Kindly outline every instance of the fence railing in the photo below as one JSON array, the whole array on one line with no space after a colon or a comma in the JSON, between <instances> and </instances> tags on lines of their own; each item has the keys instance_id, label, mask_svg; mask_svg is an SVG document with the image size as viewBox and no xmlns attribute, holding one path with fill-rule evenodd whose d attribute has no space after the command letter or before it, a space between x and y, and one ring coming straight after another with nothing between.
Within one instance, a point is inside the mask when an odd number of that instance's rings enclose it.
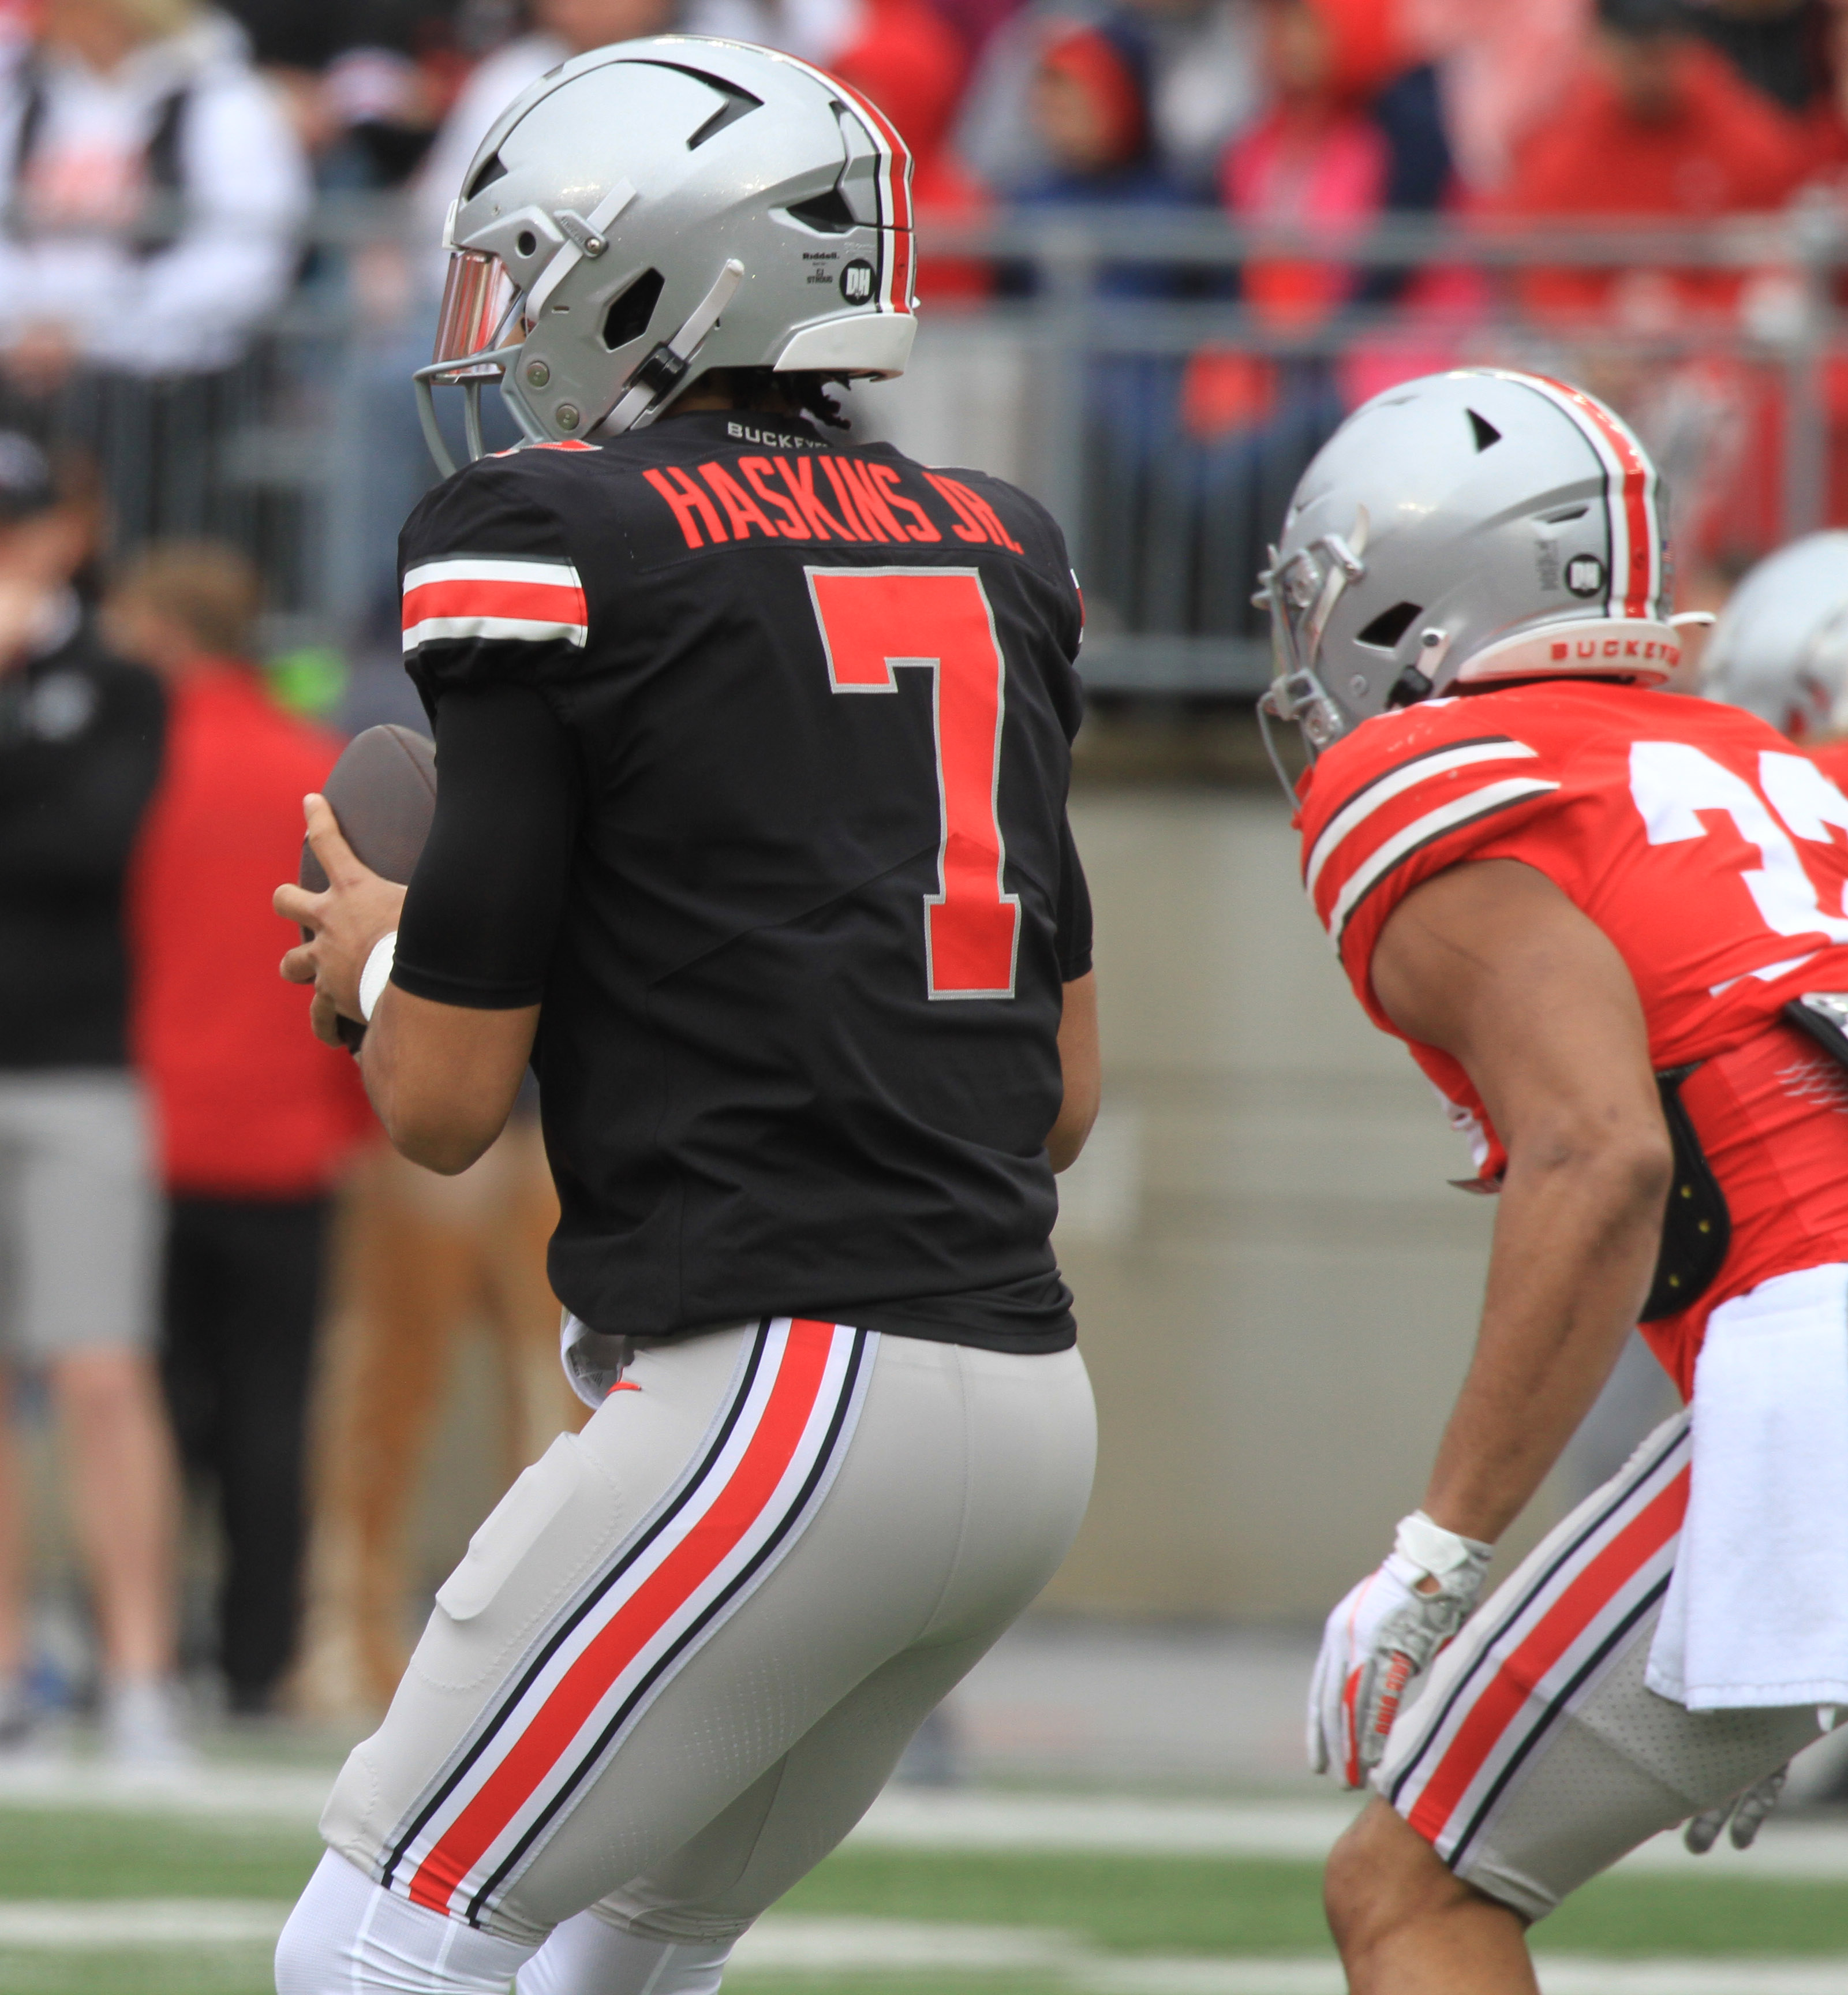
<instances>
[{"instance_id":1,"label":"fence railing","mask_svg":"<svg viewBox=\"0 0 1848 1995\"><path fill-rule=\"evenodd\" d=\"M1838 419L1830 391L1848 359L1836 296L1848 274L1848 227L1832 204L1780 215L1649 229L1390 217L1363 230L1251 229L1208 210L1016 209L970 221L920 224L921 331L911 376L854 397L855 423L934 461L982 463L1034 489L1065 525L1092 615L1082 668L1099 691L1249 698L1269 676L1268 649L1249 593L1298 475L1356 397L1394 379L1451 363L1511 363L1584 379L1624 410L1665 468L1682 572L1732 567L1832 516L1837 442L1848 441L1848 397ZM363 644L387 613L396 520L431 476L417 437L407 374L424 355L437 259L389 201L329 199L315 215L304 280L266 327L219 416L209 527L238 534L270 573L282 634ZM1562 294L1547 273L1593 273Z\"/></svg>"}]
</instances>

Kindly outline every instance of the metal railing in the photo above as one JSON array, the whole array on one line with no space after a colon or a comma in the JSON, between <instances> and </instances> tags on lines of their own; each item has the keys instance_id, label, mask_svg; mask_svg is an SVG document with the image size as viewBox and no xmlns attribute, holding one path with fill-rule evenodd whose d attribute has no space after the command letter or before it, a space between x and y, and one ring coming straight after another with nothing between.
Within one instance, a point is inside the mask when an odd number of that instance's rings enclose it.
<instances>
[{"instance_id":1,"label":"metal railing","mask_svg":"<svg viewBox=\"0 0 1848 1995\"><path fill-rule=\"evenodd\" d=\"M1017 209L967 223L920 225L921 324L913 379L855 398L858 423L937 460L983 463L1036 491L1065 526L1092 614L1082 669L1099 691L1249 698L1269 676L1268 650L1248 594L1296 476L1368 381L1469 361L1537 366L1613 391L1683 491L1684 558L1739 560L1824 522L1830 510L1830 367L1847 349L1836 297L1848 269L1848 228L1830 204L1692 228L1475 224L1394 216L1361 232L1253 231L1208 210ZM389 200L327 200L315 215L304 281L262 331L216 451L214 523L245 540L271 574L282 634L362 643L390 584L394 506L427 482L407 380L425 338L431 252L409 241L405 211ZM1534 272L1559 269L1614 273L1634 290L1647 271L1736 274L1740 294L1704 313L1659 310L1652 320L1536 312L1526 291ZM1240 300L1237 273L1281 263L1341 273L1342 301L1288 321ZM990 295L933 303L931 272L947 262L996 273ZM1763 488L1751 515L1729 496L1728 477ZM1468 276L1445 303L1440 274Z\"/></svg>"}]
</instances>

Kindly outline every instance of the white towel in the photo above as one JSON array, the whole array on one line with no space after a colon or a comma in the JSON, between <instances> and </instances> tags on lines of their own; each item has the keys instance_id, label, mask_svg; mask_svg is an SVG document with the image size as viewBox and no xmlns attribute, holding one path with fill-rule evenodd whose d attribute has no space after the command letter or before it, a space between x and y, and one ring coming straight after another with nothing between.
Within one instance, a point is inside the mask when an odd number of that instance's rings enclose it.
<instances>
[{"instance_id":1,"label":"white towel","mask_svg":"<svg viewBox=\"0 0 1848 1995\"><path fill-rule=\"evenodd\" d=\"M1848 1265L1836 1264L1774 1278L1713 1312L1695 1376L1690 1498L1672 1577L1650 1657L1646 1679L1651 1688L1694 1710L1848 1703Z\"/></svg>"}]
</instances>

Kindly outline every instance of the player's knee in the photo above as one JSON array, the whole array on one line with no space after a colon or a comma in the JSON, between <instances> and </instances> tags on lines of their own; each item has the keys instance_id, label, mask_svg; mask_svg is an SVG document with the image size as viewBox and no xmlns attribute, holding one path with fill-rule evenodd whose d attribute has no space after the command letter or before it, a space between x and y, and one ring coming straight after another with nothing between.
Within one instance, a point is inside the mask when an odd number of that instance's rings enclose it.
<instances>
[{"instance_id":1,"label":"player's knee","mask_svg":"<svg viewBox=\"0 0 1848 1995\"><path fill-rule=\"evenodd\" d=\"M1470 1895L1469 1888L1450 1872L1429 1845L1384 1802L1375 1800L1339 1839L1331 1854L1325 1876L1325 1907L1332 1931L1345 1959L1351 1959L1370 1951L1396 1931L1452 1909Z\"/></svg>"},{"instance_id":2,"label":"player's knee","mask_svg":"<svg viewBox=\"0 0 1848 1995\"><path fill-rule=\"evenodd\" d=\"M279 1939L275 1962L276 1995L386 1995L413 1986L434 1995L502 1995L535 1949L469 1928L383 1890L345 1858L329 1851L311 1877Z\"/></svg>"}]
</instances>

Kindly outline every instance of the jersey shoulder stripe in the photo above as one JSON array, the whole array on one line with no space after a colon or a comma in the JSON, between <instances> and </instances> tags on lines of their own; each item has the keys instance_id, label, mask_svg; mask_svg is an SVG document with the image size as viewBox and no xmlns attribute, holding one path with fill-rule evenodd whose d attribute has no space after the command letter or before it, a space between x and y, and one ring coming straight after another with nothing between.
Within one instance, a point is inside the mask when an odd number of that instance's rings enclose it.
<instances>
[{"instance_id":1,"label":"jersey shoulder stripe","mask_svg":"<svg viewBox=\"0 0 1848 1995\"><path fill-rule=\"evenodd\" d=\"M1516 778L1476 787L1417 818L1387 839L1348 875L1325 912L1318 905L1332 942L1339 947L1353 915L1367 896L1418 852L1444 836L1562 788L1557 781L1531 778Z\"/></svg>"},{"instance_id":2,"label":"jersey shoulder stripe","mask_svg":"<svg viewBox=\"0 0 1848 1995\"><path fill-rule=\"evenodd\" d=\"M427 560L408 568L403 580L403 646L406 655L429 643L480 640L567 644L581 649L588 641L588 613L581 577L570 561L482 555L458 555Z\"/></svg>"},{"instance_id":3,"label":"jersey shoulder stripe","mask_svg":"<svg viewBox=\"0 0 1848 1995\"><path fill-rule=\"evenodd\" d=\"M1366 780L1342 804L1311 844L1305 871L1305 888L1313 895L1323 870L1347 838L1387 804L1420 784L1477 764L1534 757L1538 751L1528 745L1506 735L1485 736L1422 751Z\"/></svg>"}]
</instances>

